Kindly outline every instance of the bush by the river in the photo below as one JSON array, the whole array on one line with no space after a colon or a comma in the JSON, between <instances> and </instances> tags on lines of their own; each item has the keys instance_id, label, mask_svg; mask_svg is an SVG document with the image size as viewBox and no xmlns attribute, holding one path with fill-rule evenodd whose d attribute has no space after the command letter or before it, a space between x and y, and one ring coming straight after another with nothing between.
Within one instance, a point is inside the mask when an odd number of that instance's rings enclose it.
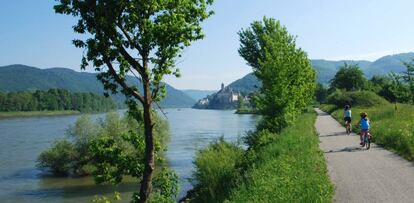
<instances>
[{"instance_id":1,"label":"bush by the river","mask_svg":"<svg viewBox=\"0 0 414 203\"><path fill-rule=\"evenodd\" d=\"M68 127L65 138L58 140L48 149L41 153L38 158L38 167L48 169L56 175L70 175L79 176L90 175L99 172L97 169L102 160L98 161L97 159L101 158L98 151L94 150L97 144L107 144L103 146L100 146L100 150L117 150L122 154L125 159L139 160L143 158L143 154L141 150L133 147L135 142L143 142L143 123L137 121L128 114L122 117L117 113L113 112L107 114L105 119L95 121L88 115L81 115L73 126ZM159 117L156 117L156 121L155 132L157 144L157 151L161 152L166 149L168 138L168 123ZM103 175L97 177L102 179ZM112 160L115 162L119 160Z\"/></svg>"},{"instance_id":2,"label":"bush by the river","mask_svg":"<svg viewBox=\"0 0 414 203\"><path fill-rule=\"evenodd\" d=\"M282 130L280 134L272 133L266 130L249 134L245 139L248 149L243 151L240 147L221 141L214 143L198 153L195 161L196 169L194 177L196 181L196 194L192 202L318 202L331 202L334 190L333 186L328 176L324 157L319 148L319 141L314 126L316 117L315 113L304 113L292 125Z\"/></svg>"}]
</instances>

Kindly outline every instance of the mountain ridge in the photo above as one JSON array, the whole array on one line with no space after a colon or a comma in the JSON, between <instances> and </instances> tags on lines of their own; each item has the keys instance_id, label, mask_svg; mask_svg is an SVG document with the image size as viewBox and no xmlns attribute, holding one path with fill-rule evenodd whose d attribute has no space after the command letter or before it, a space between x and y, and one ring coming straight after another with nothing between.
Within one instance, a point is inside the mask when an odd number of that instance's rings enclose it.
<instances>
[{"instance_id":1,"label":"mountain ridge","mask_svg":"<svg viewBox=\"0 0 414 203\"><path fill-rule=\"evenodd\" d=\"M52 88L66 89L72 92L91 92L100 95L102 95L104 91L103 85L96 78L96 73L83 72L79 72L69 68L57 67L42 69L36 67L20 64L12 64L14 65L0 66L0 91L9 92L23 91L46 90ZM167 93L166 98L161 102L161 106L166 107L191 107L196 101L183 92L167 84L166 83ZM132 76L127 76L127 82L138 82L137 79ZM113 96L117 101L121 101L124 97L119 94Z\"/></svg>"},{"instance_id":2,"label":"mountain ridge","mask_svg":"<svg viewBox=\"0 0 414 203\"><path fill-rule=\"evenodd\" d=\"M345 63L352 64L358 64L368 79L375 75L382 75L390 73L391 71L399 73L405 70L405 66L401 63L404 61L408 61L414 59L414 52L407 52L409 53L404 53L389 55L381 57L374 61L360 60L337 60L339 61L320 59L312 59L311 62L313 67L317 73L317 81L324 84L328 84L342 65ZM250 73L239 79L234 81L227 86L231 87L234 91L239 91L245 94L255 91L260 85L260 81L255 77L253 73Z\"/></svg>"}]
</instances>

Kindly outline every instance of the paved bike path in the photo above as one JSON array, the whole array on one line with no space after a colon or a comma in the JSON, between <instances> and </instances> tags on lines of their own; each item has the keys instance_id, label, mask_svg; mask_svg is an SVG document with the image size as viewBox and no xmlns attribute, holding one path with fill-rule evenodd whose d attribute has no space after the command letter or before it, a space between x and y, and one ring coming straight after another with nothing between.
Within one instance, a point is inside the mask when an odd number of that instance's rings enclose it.
<instances>
[{"instance_id":1,"label":"paved bike path","mask_svg":"<svg viewBox=\"0 0 414 203\"><path fill-rule=\"evenodd\" d=\"M337 121L328 114L316 109L318 115L315 126L319 134L320 143L320 147L325 154L327 162L329 174L335 186L334 202L414 202L414 163L405 160L397 155L374 144L371 144L371 149L367 150L359 146L359 136L354 134L348 135L345 132L345 128L340 125Z\"/></svg>"}]
</instances>

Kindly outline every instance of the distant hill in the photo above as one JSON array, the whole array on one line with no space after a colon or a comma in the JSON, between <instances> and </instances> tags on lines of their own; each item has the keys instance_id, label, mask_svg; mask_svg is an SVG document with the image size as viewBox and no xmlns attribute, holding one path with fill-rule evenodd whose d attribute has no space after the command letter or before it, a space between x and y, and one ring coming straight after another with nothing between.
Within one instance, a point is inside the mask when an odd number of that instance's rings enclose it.
<instances>
[{"instance_id":1,"label":"distant hill","mask_svg":"<svg viewBox=\"0 0 414 203\"><path fill-rule=\"evenodd\" d=\"M338 70L345 62L349 64L358 64L364 72L366 77L370 78L375 75L382 75L390 73L392 71L398 73L403 71L406 69L402 63L404 61L408 61L414 58L414 52L409 53L404 53L392 55L385 56L373 62L360 60L361 61L343 60L339 61L317 60L311 60L312 65L317 72L317 77L319 82L326 84L332 79Z\"/></svg>"},{"instance_id":2,"label":"distant hill","mask_svg":"<svg viewBox=\"0 0 414 203\"><path fill-rule=\"evenodd\" d=\"M59 68L41 69L24 65L10 65L0 67L0 91L7 92L39 90L46 90L52 88L66 89L72 92L91 92L97 94L102 95L104 91L101 83L96 78L96 74L92 73L80 72L65 68ZM196 101L181 91L174 88L167 84L167 97L161 102L161 106L166 107L191 107ZM138 82L134 77L128 76L126 81L133 82ZM116 95L115 99L119 101L123 98L122 95Z\"/></svg>"},{"instance_id":3,"label":"distant hill","mask_svg":"<svg viewBox=\"0 0 414 203\"><path fill-rule=\"evenodd\" d=\"M320 83L329 84L330 80L334 77L336 73L339 69L344 63L353 64L358 64L364 72L366 77L370 78L375 75L382 75L390 73L391 71L399 73L405 70L405 68L402 62L407 61L414 59L414 53L404 53L400 54L385 56L373 62L362 60L357 61L351 60L332 61L326 60L311 60L312 66L316 70L317 74L317 79ZM244 93L251 92L258 88L254 88L261 85L260 84L256 77L251 72L242 78L235 81L229 85L234 90Z\"/></svg>"},{"instance_id":4,"label":"distant hill","mask_svg":"<svg viewBox=\"0 0 414 203\"><path fill-rule=\"evenodd\" d=\"M209 95L214 93L218 91L216 90L197 90L191 89L188 89L184 90L180 90L189 96L196 101L200 100L200 99L204 98Z\"/></svg>"}]
</instances>

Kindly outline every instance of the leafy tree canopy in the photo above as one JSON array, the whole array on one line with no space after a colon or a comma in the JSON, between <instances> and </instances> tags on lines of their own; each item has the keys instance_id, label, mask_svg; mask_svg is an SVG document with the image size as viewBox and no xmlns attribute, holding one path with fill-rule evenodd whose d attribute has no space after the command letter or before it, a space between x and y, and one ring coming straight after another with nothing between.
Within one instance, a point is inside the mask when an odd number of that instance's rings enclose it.
<instances>
[{"instance_id":1,"label":"leafy tree canopy","mask_svg":"<svg viewBox=\"0 0 414 203\"><path fill-rule=\"evenodd\" d=\"M254 73L262 83L257 100L257 105L259 110L265 117L258 128L267 128L272 130L278 132L285 127L313 100L315 85L315 73L305 52L296 46L295 37L289 34L286 28L280 24L277 20L265 17L262 22L256 21L251 24L250 28L242 30L239 34L241 44L239 49L239 53L253 69Z\"/></svg>"},{"instance_id":2,"label":"leafy tree canopy","mask_svg":"<svg viewBox=\"0 0 414 203\"><path fill-rule=\"evenodd\" d=\"M345 63L339 70L331 81L331 87L340 89L344 89L348 91L364 90L366 83L366 79L365 79L362 71L357 64L349 64Z\"/></svg>"}]
</instances>

